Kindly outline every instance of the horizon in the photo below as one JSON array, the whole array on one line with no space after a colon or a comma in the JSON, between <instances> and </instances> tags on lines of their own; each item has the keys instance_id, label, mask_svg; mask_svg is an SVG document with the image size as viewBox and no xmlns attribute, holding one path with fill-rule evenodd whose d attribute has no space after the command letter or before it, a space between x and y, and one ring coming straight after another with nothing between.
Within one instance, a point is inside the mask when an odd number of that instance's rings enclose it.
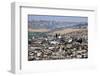
<instances>
[{"instance_id":1,"label":"horizon","mask_svg":"<svg viewBox=\"0 0 100 76\"><path fill-rule=\"evenodd\" d=\"M59 21L72 22L86 22L87 24L88 20L88 17L74 16L60 16L46 15L28 15L28 21L33 21L37 20L37 21L41 20L48 21Z\"/></svg>"}]
</instances>

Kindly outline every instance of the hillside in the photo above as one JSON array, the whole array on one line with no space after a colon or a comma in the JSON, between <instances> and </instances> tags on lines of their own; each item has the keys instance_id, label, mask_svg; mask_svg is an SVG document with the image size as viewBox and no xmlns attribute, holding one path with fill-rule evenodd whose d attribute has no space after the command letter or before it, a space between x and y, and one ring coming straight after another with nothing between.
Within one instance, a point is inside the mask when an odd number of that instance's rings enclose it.
<instances>
[{"instance_id":1,"label":"hillside","mask_svg":"<svg viewBox=\"0 0 100 76\"><path fill-rule=\"evenodd\" d=\"M88 29L77 29L65 28L67 29L58 30L49 32L49 34L57 34L55 33L64 34L74 32L80 31L84 31Z\"/></svg>"}]
</instances>

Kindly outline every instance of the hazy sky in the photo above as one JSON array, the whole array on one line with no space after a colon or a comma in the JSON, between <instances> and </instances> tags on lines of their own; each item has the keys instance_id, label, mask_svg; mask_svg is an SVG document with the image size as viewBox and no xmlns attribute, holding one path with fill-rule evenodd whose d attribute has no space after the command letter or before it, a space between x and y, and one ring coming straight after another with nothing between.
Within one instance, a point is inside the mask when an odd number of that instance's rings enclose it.
<instances>
[{"instance_id":1,"label":"hazy sky","mask_svg":"<svg viewBox=\"0 0 100 76\"><path fill-rule=\"evenodd\" d=\"M53 16L47 15L49 16L45 15L28 15L28 21L35 20L50 20L61 21L74 22L88 22L88 17L84 17L76 16Z\"/></svg>"}]
</instances>

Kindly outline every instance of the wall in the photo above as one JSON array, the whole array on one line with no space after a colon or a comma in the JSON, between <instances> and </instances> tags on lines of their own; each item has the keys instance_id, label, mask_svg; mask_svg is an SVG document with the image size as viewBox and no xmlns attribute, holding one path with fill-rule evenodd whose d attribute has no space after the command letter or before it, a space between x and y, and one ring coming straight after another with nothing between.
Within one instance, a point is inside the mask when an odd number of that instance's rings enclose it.
<instances>
[{"instance_id":1,"label":"wall","mask_svg":"<svg viewBox=\"0 0 100 76\"><path fill-rule=\"evenodd\" d=\"M69 70L65 71L67 70L60 72L44 73L36 74L38 73L34 74L29 74L29 75L44 76L49 76L53 75L62 76L64 75L65 76L69 75L74 76L90 76L88 75L95 76L93 75L98 76L100 75L99 73L100 69L99 63L100 65L99 56L100 58L99 53L100 53L99 46L100 38L99 34L100 30L100 26L98 26L100 24L99 19L100 21L100 13L99 15L100 11L100 1L98 0L1 0L0 3L0 76L2 75L5 76L12 76L14 75L9 72L10 66L10 57L11 53L10 55L11 50L10 52L11 42L10 38L11 34L11 12L10 3L14 1L21 2L29 2L27 3L33 2L35 6L36 5L41 5L49 7L50 6L63 7L68 5L85 6L93 6L97 7L98 11L97 12L97 25L96 24L97 28L97 34L98 34L97 38L96 42L97 40L97 44L94 44L98 46L97 47L95 51L97 52L97 55L95 55L97 59L97 64L96 64L98 68L96 69L90 68L93 70L77 69ZM29 76L28 75L28 74L25 75L24 73L25 76Z\"/></svg>"}]
</instances>

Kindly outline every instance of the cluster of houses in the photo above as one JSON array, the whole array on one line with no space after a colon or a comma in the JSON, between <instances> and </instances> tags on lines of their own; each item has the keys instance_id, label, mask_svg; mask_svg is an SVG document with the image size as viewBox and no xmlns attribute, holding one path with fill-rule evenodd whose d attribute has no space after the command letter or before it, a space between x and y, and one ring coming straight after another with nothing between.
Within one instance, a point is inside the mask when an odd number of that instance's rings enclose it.
<instances>
[{"instance_id":1,"label":"cluster of houses","mask_svg":"<svg viewBox=\"0 0 100 76\"><path fill-rule=\"evenodd\" d=\"M88 38L87 31L78 31L74 32L65 34L59 34L51 35L47 34L47 36L43 37L42 36L37 38L34 37L34 36L30 39L28 41L28 61L39 60L49 60L64 59L79 59L88 58Z\"/></svg>"}]
</instances>

